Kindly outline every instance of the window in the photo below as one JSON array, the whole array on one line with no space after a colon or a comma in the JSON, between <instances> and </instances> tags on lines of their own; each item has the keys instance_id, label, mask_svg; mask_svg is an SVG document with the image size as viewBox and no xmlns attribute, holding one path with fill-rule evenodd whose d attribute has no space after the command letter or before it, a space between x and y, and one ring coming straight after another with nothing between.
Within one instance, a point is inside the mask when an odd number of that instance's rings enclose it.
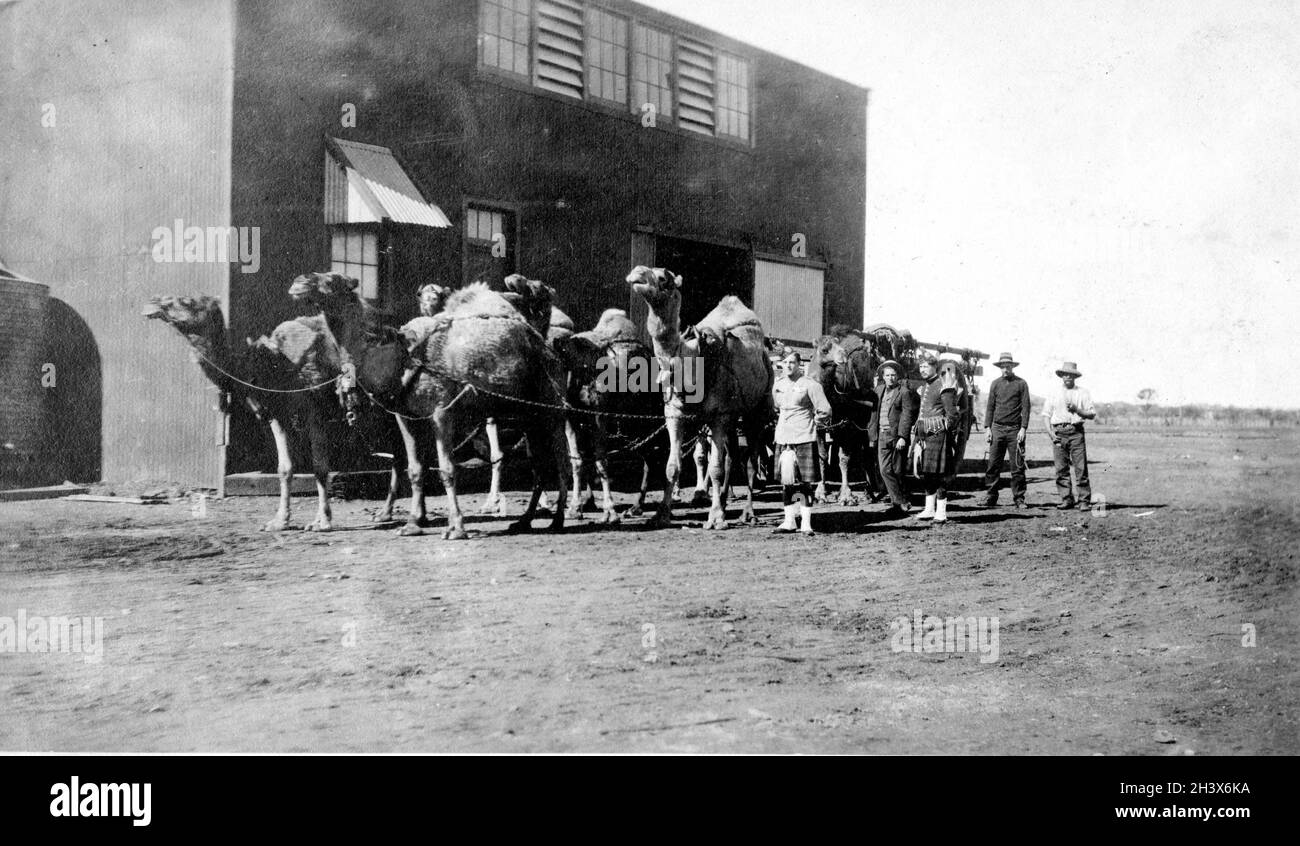
<instances>
[{"instance_id":1,"label":"window","mask_svg":"<svg viewBox=\"0 0 1300 846\"><path fill-rule=\"evenodd\" d=\"M498 289L505 277L516 271L514 241L514 214L509 211L484 205L473 204L466 207L464 238L465 284L482 281Z\"/></svg>"},{"instance_id":2,"label":"window","mask_svg":"<svg viewBox=\"0 0 1300 846\"><path fill-rule=\"evenodd\" d=\"M640 22L635 13L619 14L588 0L479 0L479 63L484 68L504 72L554 95L630 110L633 115L644 114L652 106L657 126L678 128L710 137L733 139L751 143L753 110L751 60L716 48L713 44Z\"/></svg>"},{"instance_id":3,"label":"window","mask_svg":"<svg viewBox=\"0 0 1300 846\"><path fill-rule=\"evenodd\" d=\"M633 52L633 111L640 112L644 104L649 103L655 107L657 117L670 120L673 114L671 80L672 56L671 36L667 33L638 23L634 27Z\"/></svg>"},{"instance_id":4,"label":"window","mask_svg":"<svg viewBox=\"0 0 1300 846\"><path fill-rule=\"evenodd\" d=\"M683 38L678 40L677 58L679 123L683 128L713 136L715 126L714 109L715 69L713 51L706 45Z\"/></svg>"},{"instance_id":5,"label":"window","mask_svg":"<svg viewBox=\"0 0 1300 846\"><path fill-rule=\"evenodd\" d=\"M363 298L373 300L379 297L378 233L374 228L352 225L334 227L331 232L331 271L341 273L359 280L361 284L361 294Z\"/></svg>"},{"instance_id":6,"label":"window","mask_svg":"<svg viewBox=\"0 0 1300 846\"><path fill-rule=\"evenodd\" d=\"M480 7L479 40L480 61L483 65L504 70L526 77L529 72L529 60L530 0L482 0Z\"/></svg>"},{"instance_id":7,"label":"window","mask_svg":"<svg viewBox=\"0 0 1300 846\"><path fill-rule=\"evenodd\" d=\"M592 96L622 105L627 103L628 93L628 33L626 20L603 10L589 6L587 10L587 75L589 90Z\"/></svg>"},{"instance_id":8,"label":"window","mask_svg":"<svg viewBox=\"0 0 1300 846\"><path fill-rule=\"evenodd\" d=\"M718 100L717 104L718 134L746 140L750 139L749 124L749 64L745 59L721 52L718 57Z\"/></svg>"}]
</instances>

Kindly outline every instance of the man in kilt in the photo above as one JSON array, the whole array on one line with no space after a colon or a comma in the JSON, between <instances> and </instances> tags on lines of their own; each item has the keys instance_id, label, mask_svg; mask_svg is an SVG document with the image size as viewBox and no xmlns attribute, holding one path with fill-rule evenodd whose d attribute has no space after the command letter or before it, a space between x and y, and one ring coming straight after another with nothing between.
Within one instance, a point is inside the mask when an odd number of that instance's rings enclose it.
<instances>
[{"instance_id":1,"label":"man in kilt","mask_svg":"<svg viewBox=\"0 0 1300 846\"><path fill-rule=\"evenodd\" d=\"M785 521L774 531L778 533L792 533L799 531L811 536L811 504L814 485L820 480L820 465L816 441L816 426L830 423L831 407L820 384L803 374L801 359L797 351L787 349L778 364L778 374L772 390L775 405L779 414L775 434L776 463L781 480ZM798 511L802 526L796 526L795 517Z\"/></svg>"},{"instance_id":2,"label":"man in kilt","mask_svg":"<svg viewBox=\"0 0 1300 846\"><path fill-rule=\"evenodd\" d=\"M938 371L938 361L928 353L919 359L919 368L924 384L920 392L920 402L913 441L915 451L919 452L914 461L915 472L922 480L926 496L925 508L916 518L941 523L947 522L946 481L955 459L954 450L960 418L956 380L950 371L941 378Z\"/></svg>"}]
</instances>

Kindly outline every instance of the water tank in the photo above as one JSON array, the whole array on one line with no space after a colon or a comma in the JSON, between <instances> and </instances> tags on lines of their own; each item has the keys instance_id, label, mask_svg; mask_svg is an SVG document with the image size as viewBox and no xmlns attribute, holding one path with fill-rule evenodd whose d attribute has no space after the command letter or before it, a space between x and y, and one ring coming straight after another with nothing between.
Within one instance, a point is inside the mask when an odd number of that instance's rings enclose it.
<instances>
[{"instance_id":1,"label":"water tank","mask_svg":"<svg viewBox=\"0 0 1300 846\"><path fill-rule=\"evenodd\" d=\"M15 488L42 482L41 447L44 427L42 373L48 290L48 286L17 277L0 265L0 487Z\"/></svg>"}]
</instances>

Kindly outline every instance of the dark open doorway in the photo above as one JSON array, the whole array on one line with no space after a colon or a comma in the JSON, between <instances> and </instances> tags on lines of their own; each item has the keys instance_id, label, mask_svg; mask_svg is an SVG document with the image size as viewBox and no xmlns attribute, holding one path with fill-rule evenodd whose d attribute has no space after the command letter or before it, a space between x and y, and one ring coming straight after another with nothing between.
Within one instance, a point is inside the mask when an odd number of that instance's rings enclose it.
<instances>
[{"instance_id":1,"label":"dark open doorway","mask_svg":"<svg viewBox=\"0 0 1300 846\"><path fill-rule=\"evenodd\" d=\"M681 322L683 326L695 324L713 309L721 298L729 294L737 296L748 306L752 306L753 290L753 264L749 250L722 246L696 241L661 236L656 238L655 251L655 264L684 277Z\"/></svg>"}]
</instances>

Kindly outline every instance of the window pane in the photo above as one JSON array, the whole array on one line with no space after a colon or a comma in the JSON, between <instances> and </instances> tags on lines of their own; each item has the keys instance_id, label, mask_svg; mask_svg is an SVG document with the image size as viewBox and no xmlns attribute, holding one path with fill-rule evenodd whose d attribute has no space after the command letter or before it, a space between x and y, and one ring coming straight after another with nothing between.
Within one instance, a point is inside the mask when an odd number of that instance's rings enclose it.
<instances>
[{"instance_id":1,"label":"window pane","mask_svg":"<svg viewBox=\"0 0 1300 846\"><path fill-rule=\"evenodd\" d=\"M612 102L626 103L628 55L626 47L628 22L623 18L597 8L588 6L587 11L588 30L587 53L588 59L587 72L591 87L590 92L595 96Z\"/></svg>"},{"instance_id":2,"label":"window pane","mask_svg":"<svg viewBox=\"0 0 1300 846\"><path fill-rule=\"evenodd\" d=\"M345 258L345 235L341 230L335 229L331 234L331 260L335 262L342 262Z\"/></svg>"},{"instance_id":3,"label":"window pane","mask_svg":"<svg viewBox=\"0 0 1300 846\"><path fill-rule=\"evenodd\" d=\"M360 231L352 229L347 232L346 260L350 262L355 262L360 260L362 251L362 235Z\"/></svg>"},{"instance_id":4,"label":"window pane","mask_svg":"<svg viewBox=\"0 0 1300 846\"><path fill-rule=\"evenodd\" d=\"M480 47L479 54L481 63L485 66L498 68L517 73L525 74L526 70L530 23L528 0L481 0L478 31Z\"/></svg>"},{"instance_id":5,"label":"window pane","mask_svg":"<svg viewBox=\"0 0 1300 846\"><path fill-rule=\"evenodd\" d=\"M363 234L363 250L362 263L369 265L377 265L377 234L372 232L368 232Z\"/></svg>"},{"instance_id":6,"label":"window pane","mask_svg":"<svg viewBox=\"0 0 1300 846\"><path fill-rule=\"evenodd\" d=\"M361 281L362 297L368 299L378 299L378 280L377 267L371 266L365 266L361 268Z\"/></svg>"}]
</instances>

